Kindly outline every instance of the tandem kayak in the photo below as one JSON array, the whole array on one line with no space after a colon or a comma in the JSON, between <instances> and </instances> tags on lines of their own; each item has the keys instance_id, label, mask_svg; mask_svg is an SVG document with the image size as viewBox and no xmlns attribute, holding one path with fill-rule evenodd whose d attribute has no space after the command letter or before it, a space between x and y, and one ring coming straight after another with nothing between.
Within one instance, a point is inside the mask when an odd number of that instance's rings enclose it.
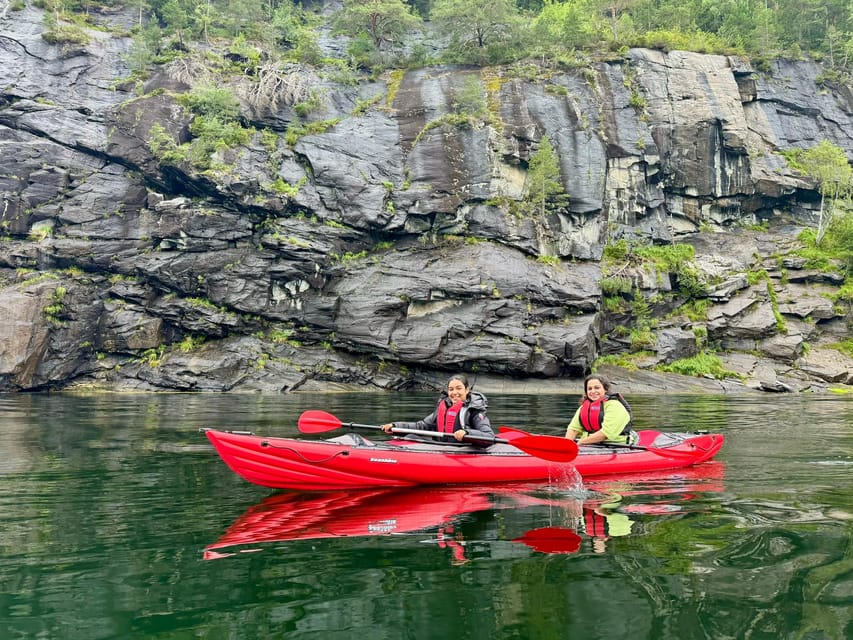
<instances>
[{"instance_id":1,"label":"tandem kayak","mask_svg":"<svg viewBox=\"0 0 853 640\"><path fill-rule=\"evenodd\" d=\"M507 439L486 448L399 439L374 442L354 432L323 440L260 436L247 432L202 429L218 454L231 470L249 482L269 488L312 490L333 490L355 488L381 488L444 484L480 484L535 481L558 482L573 478L578 473L583 477L601 475L646 472L687 467L712 459L723 445L724 438L721 434L641 431L640 446L611 445L582 446L571 462L561 462L530 454L511 444L513 437L540 439L554 436L536 436L512 430L505 434Z\"/></svg>"}]
</instances>

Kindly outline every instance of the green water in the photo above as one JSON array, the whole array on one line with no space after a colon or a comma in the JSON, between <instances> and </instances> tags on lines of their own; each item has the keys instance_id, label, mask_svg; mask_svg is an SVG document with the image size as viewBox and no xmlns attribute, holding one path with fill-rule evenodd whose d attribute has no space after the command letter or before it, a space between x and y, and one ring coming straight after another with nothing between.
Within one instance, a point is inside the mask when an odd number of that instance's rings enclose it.
<instances>
[{"instance_id":1,"label":"green water","mask_svg":"<svg viewBox=\"0 0 853 640\"><path fill-rule=\"evenodd\" d=\"M639 426L676 430L706 429L726 434L727 441L716 462L685 471L545 486L484 487L406 492L311 494L272 491L247 484L229 471L207 444L198 427L245 429L268 435L297 436L296 418L303 409L324 409L347 421L370 424L421 417L431 410L432 396L415 394L351 395L0 395L0 639L206 638L477 639L647 638L651 639L760 638L848 639L853 633L853 399L828 396L686 397L631 397ZM491 420L543 433L560 434L577 401L573 396L490 397ZM545 530L546 541L524 540Z\"/></svg>"}]
</instances>

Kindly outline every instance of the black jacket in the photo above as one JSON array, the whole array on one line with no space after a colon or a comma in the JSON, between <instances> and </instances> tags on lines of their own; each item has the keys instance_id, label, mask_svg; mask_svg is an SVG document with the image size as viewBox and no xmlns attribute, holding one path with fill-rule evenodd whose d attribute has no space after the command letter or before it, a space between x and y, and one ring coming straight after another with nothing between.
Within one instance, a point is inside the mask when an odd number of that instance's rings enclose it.
<instances>
[{"instance_id":1,"label":"black jacket","mask_svg":"<svg viewBox=\"0 0 853 640\"><path fill-rule=\"evenodd\" d=\"M495 437L487 413L487 398L479 392L471 392L456 418L454 425L454 430L461 428L475 436ZM446 407L450 407L451 403L446 391L441 394L437 408L428 416L416 422L394 422L395 427L423 430L439 431L438 419L440 403L445 403Z\"/></svg>"}]
</instances>

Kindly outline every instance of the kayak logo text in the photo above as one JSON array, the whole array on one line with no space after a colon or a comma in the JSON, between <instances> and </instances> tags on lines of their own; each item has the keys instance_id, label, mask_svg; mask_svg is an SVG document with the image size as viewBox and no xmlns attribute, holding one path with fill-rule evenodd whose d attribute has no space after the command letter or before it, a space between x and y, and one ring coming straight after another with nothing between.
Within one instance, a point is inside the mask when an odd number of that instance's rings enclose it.
<instances>
[{"instance_id":1,"label":"kayak logo text","mask_svg":"<svg viewBox=\"0 0 853 640\"><path fill-rule=\"evenodd\" d=\"M389 533L397 529L397 519L387 519L376 522L372 522L368 524L368 531L374 533Z\"/></svg>"}]
</instances>

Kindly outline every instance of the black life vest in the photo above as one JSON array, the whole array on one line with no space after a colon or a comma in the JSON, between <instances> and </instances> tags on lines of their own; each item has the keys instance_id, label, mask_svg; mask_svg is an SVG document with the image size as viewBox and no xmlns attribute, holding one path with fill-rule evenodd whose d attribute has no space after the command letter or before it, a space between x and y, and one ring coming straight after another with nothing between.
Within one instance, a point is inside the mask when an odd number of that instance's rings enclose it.
<instances>
[{"instance_id":1,"label":"black life vest","mask_svg":"<svg viewBox=\"0 0 853 640\"><path fill-rule=\"evenodd\" d=\"M629 405L622 395L618 393L608 394L603 398L592 403L589 399L584 399L580 409L579 420L584 430L589 433L594 433L602 429L604 422L604 405L607 400L618 400L626 409L629 416L629 420L619 435L628 435L631 431L633 418L631 409Z\"/></svg>"},{"instance_id":2,"label":"black life vest","mask_svg":"<svg viewBox=\"0 0 853 640\"><path fill-rule=\"evenodd\" d=\"M437 430L443 433L451 434L455 432L455 425L458 416L463 407L463 403L459 402L448 407L448 401L439 402L437 420Z\"/></svg>"}]
</instances>

